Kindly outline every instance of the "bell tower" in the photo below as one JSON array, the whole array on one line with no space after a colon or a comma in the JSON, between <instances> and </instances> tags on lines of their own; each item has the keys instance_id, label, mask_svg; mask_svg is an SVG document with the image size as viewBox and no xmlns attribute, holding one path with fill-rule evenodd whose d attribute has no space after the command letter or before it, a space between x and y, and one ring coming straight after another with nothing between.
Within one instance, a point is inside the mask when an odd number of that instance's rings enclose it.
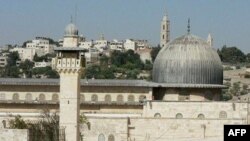
<instances>
[{"instance_id":1,"label":"bell tower","mask_svg":"<svg viewBox=\"0 0 250 141\"><path fill-rule=\"evenodd\" d=\"M161 47L165 47L166 45L170 40L170 22L168 18L168 16L166 13L163 17L162 21L161 22L161 26L160 41L160 45Z\"/></svg>"},{"instance_id":2,"label":"bell tower","mask_svg":"<svg viewBox=\"0 0 250 141\"><path fill-rule=\"evenodd\" d=\"M81 75L85 67L85 59L83 55L84 49L77 46L65 46L61 47L57 47L54 49L57 53L57 57L53 59L54 65L57 71L60 75L60 128L64 128L65 130L65 141L80 141L79 121L80 111L80 101L79 103L80 95L80 81ZM68 31L68 32L64 33L67 35L71 34L75 34L79 31L75 31L75 26L71 25L69 26L72 28L67 27ZM70 44L73 45L75 44Z\"/></svg>"}]
</instances>

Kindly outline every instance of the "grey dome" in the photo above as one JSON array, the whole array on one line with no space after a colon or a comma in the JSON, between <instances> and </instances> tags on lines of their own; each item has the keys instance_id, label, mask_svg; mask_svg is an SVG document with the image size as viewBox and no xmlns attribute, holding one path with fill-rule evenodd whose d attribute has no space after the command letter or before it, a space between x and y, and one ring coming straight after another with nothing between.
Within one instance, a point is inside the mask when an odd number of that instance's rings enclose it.
<instances>
[{"instance_id":1,"label":"grey dome","mask_svg":"<svg viewBox=\"0 0 250 141\"><path fill-rule=\"evenodd\" d=\"M78 36L78 30L76 26L72 23L71 23L67 25L65 29L65 36Z\"/></svg>"},{"instance_id":2,"label":"grey dome","mask_svg":"<svg viewBox=\"0 0 250 141\"><path fill-rule=\"evenodd\" d=\"M185 86L187 85L208 87L214 85L223 85L223 70L221 61L215 49L212 48L207 42L200 38L196 36L190 34L186 34L174 40L161 49L155 60L153 68L153 81L159 83L163 83L169 85L173 84L174 86L179 87Z\"/></svg>"}]
</instances>

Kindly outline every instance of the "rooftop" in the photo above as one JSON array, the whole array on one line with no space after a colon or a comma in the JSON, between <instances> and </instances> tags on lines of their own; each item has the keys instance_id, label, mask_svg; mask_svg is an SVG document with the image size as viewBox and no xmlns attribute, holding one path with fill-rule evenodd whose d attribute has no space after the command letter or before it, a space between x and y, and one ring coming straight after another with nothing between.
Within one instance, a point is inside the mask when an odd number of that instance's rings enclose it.
<instances>
[{"instance_id":1,"label":"rooftop","mask_svg":"<svg viewBox=\"0 0 250 141\"><path fill-rule=\"evenodd\" d=\"M172 83L173 84L161 83L157 83L149 81L143 80L130 80L110 79L82 79L81 81L81 85L84 86L115 86L141 87L174 87L193 88L193 87L200 88L224 88L224 86L222 85L202 84L182 84L180 87L180 84L176 84ZM0 78L0 85L50 85L59 86L59 79L33 79L15 78Z\"/></svg>"}]
</instances>

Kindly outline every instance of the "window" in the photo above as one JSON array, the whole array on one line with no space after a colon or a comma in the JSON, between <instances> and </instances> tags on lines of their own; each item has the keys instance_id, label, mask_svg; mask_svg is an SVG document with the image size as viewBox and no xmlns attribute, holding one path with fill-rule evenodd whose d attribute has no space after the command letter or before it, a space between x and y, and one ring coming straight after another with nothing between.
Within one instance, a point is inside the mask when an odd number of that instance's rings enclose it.
<instances>
[{"instance_id":1,"label":"window","mask_svg":"<svg viewBox=\"0 0 250 141\"><path fill-rule=\"evenodd\" d=\"M162 35L162 39L164 39L164 35Z\"/></svg>"},{"instance_id":2,"label":"window","mask_svg":"<svg viewBox=\"0 0 250 141\"><path fill-rule=\"evenodd\" d=\"M84 102L85 100L85 96L82 94L80 94L80 102Z\"/></svg>"},{"instance_id":3,"label":"window","mask_svg":"<svg viewBox=\"0 0 250 141\"><path fill-rule=\"evenodd\" d=\"M221 111L219 114L219 118L223 119L227 118L227 113L225 111Z\"/></svg>"},{"instance_id":4,"label":"window","mask_svg":"<svg viewBox=\"0 0 250 141\"><path fill-rule=\"evenodd\" d=\"M15 95L14 93L12 98L14 101L18 101L19 100L19 96L16 92Z\"/></svg>"},{"instance_id":5,"label":"window","mask_svg":"<svg viewBox=\"0 0 250 141\"><path fill-rule=\"evenodd\" d=\"M39 97L39 101L45 101L46 99L44 94L40 94Z\"/></svg>"},{"instance_id":6,"label":"window","mask_svg":"<svg viewBox=\"0 0 250 141\"><path fill-rule=\"evenodd\" d=\"M165 30L165 25L163 25L163 30Z\"/></svg>"},{"instance_id":7,"label":"window","mask_svg":"<svg viewBox=\"0 0 250 141\"><path fill-rule=\"evenodd\" d=\"M134 102L135 100L135 99L133 95L129 95L128 98L128 102Z\"/></svg>"},{"instance_id":8,"label":"window","mask_svg":"<svg viewBox=\"0 0 250 141\"><path fill-rule=\"evenodd\" d=\"M200 119L204 119L205 118L204 114L199 114L197 118Z\"/></svg>"},{"instance_id":9,"label":"window","mask_svg":"<svg viewBox=\"0 0 250 141\"><path fill-rule=\"evenodd\" d=\"M181 90L180 91L178 98L179 101L183 101L190 100L190 93L187 91L189 90L183 89Z\"/></svg>"},{"instance_id":10,"label":"window","mask_svg":"<svg viewBox=\"0 0 250 141\"><path fill-rule=\"evenodd\" d=\"M110 134L108 137L108 141L115 141L114 135Z\"/></svg>"},{"instance_id":11,"label":"window","mask_svg":"<svg viewBox=\"0 0 250 141\"><path fill-rule=\"evenodd\" d=\"M100 134L98 137L98 141L105 141L105 137L104 134Z\"/></svg>"},{"instance_id":12,"label":"window","mask_svg":"<svg viewBox=\"0 0 250 141\"><path fill-rule=\"evenodd\" d=\"M123 102L123 96L122 95L118 95L117 98L117 102Z\"/></svg>"},{"instance_id":13,"label":"window","mask_svg":"<svg viewBox=\"0 0 250 141\"><path fill-rule=\"evenodd\" d=\"M183 115L181 113L177 113L176 116L177 119L179 119L183 118Z\"/></svg>"},{"instance_id":14,"label":"window","mask_svg":"<svg viewBox=\"0 0 250 141\"><path fill-rule=\"evenodd\" d=\"M111 96L110 95L106 95L105 98L105 102L111 102Z\"/></svg>"},{"instance_id":15,"label":"window","mask_svg":"<svg viewBox=\"0 0 250 141\"><path fill-rule=\"evenodd\" d=\"M91 100L91 101L96 102L98 101L98 97L96 94L92 95Z\"/></svg>"},{"instance_id":16,"label":"window","mask_svg":"<svg viewBox=\"0 0 250 141\"><path fill-rule=\"evenodd\" d=\"M159 113L157 113L153 116L156 118L160 118L161 116L161 114Z\"/></svg>"},{"instance_id":17,"label":"window","mask_svg":"<svg viewBox=\"0 0 250 141\"><path fill-rule=\"evenodd\" d=\"M25 97L26 102L27 101L31 101L32 99L32 95L29 93L27 93Z\"/></svg>"},{"instance_id":18,"label":"window","mask_svg":"<svg viewBox=\"0 0 250 141\"><path fill-rule=\"evenodd\" d=\"M2 93L0 95L0 100L5 100L5 95L6 94Z\"/></svg>"},{"instance_id":19,"label":"window","mask_svg":"<svg viewBox=\"0 0 250 141\"><path fill-rule=\"evenodd\" d=\"M59 98L58 94L53 94L52 97L52 101L58 101L59 99Z\"/></svg>"}]
</instances>

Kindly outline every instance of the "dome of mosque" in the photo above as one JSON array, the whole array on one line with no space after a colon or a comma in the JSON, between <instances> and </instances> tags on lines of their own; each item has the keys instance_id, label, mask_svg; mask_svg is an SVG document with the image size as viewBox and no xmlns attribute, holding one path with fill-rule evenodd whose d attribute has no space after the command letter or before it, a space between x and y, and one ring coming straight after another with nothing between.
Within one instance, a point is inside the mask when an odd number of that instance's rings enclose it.
<instances>
[{"instance_id":1,"label":"dome of mosque","mask_svg":"<svg viewBox=\"0 0 250 141\"><path fill-rule=\"evenodd\" d=\"M78 30L76 26L72 23L71 23L67 25L65 29L65 36L78 36Z\"/></svg>"},{"instance_id":2,"label":"dome of mosque","mask_svg":"<svg viewBox=\"0 0 250 141\"><path fill-rule=\"evenodd\" d=\"M223 69L221 61L215 49L210 46L206 41L198 37L188 33L188 34L182 36L174 40L167 44L167 46L163 47L160 51L155 60L153 68L153 81L159 83L168 84L172 84L177 87L187 86L188 85L197 86L201 86L222 85L223 83Z\"/></svg>"}]
</instances>

